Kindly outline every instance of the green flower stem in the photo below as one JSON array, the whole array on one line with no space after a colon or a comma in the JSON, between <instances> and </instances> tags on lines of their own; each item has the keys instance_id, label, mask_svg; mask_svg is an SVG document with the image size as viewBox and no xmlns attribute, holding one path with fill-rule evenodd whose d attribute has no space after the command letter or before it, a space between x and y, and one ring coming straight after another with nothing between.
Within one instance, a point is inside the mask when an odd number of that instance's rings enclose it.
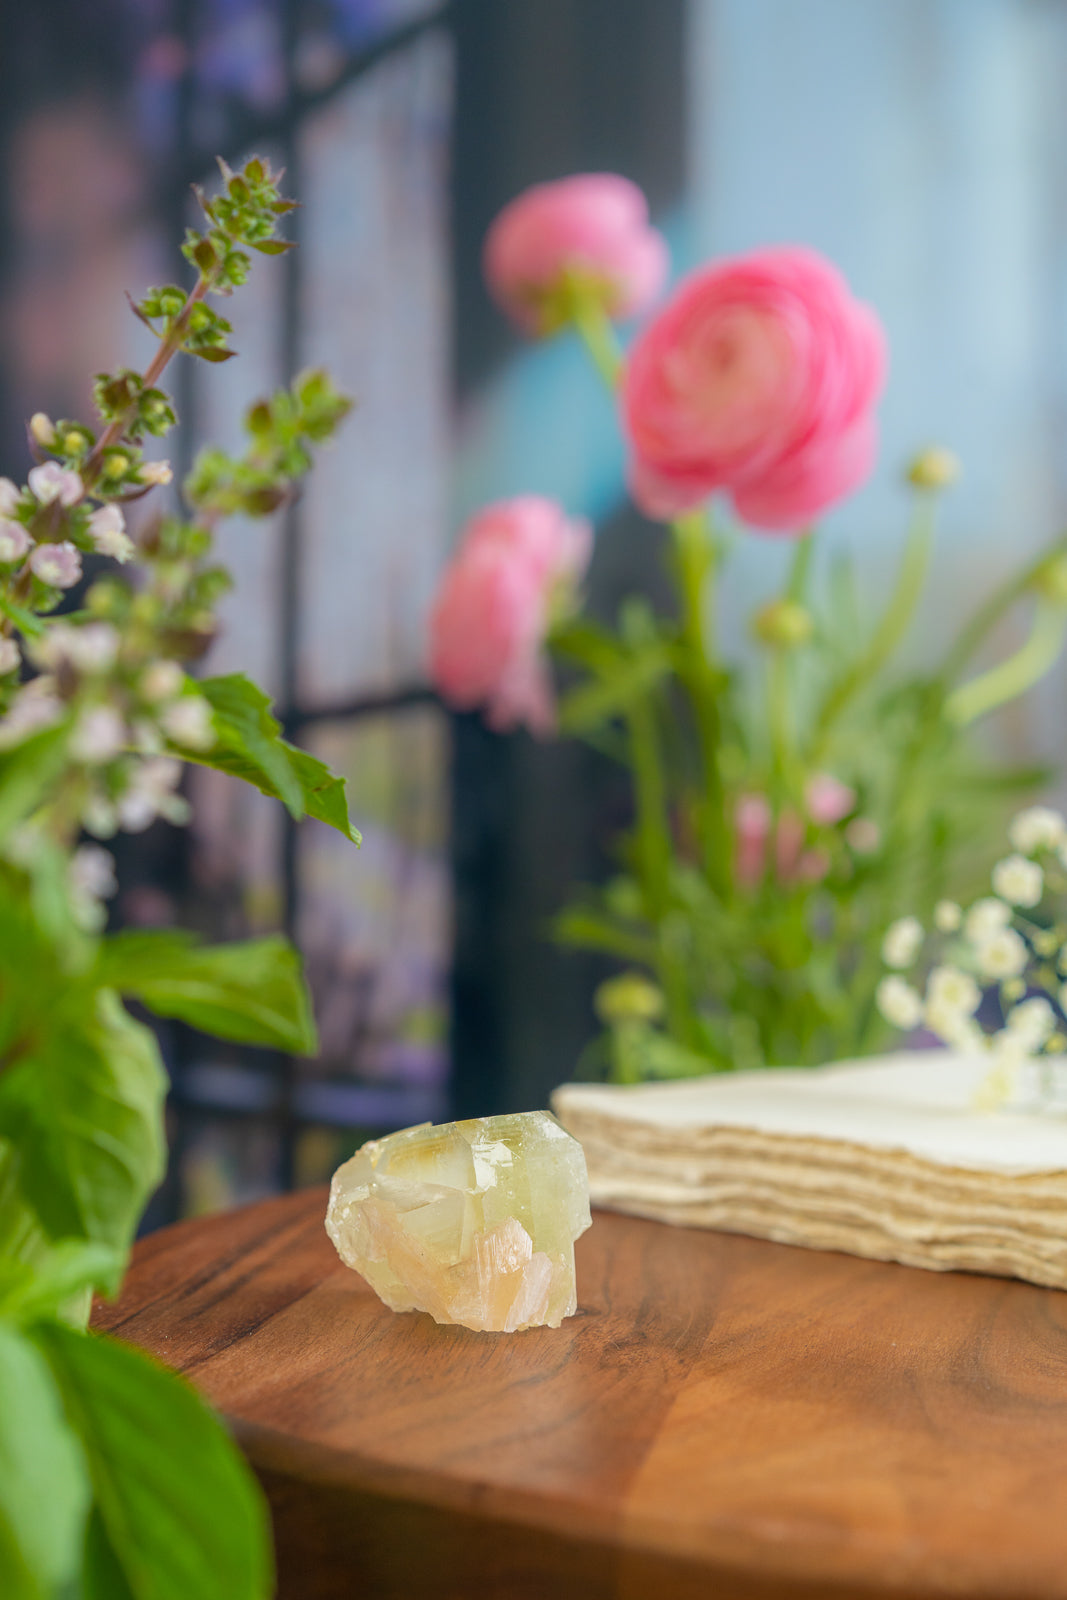
<instances>
[{"instance_id":1,"label":"green flower stem","mask_svg":"<svg viewBox=\"0 0 1067 1600\"><path fill-rule=\"evenodd\" d=\"M1061 540L1020 573L1011 577L976 613L964 627L946 659L939 675L941 681L949 685L956 679L991 631L1018 600L1035 588L1043 572L1056 557L1067 554L1067 540Z\"/></svg>"},{"instance_id":2,"label":"green flower stem","mask_svg":"<svg viewBox=\"0 0 1067 1600\"><path fill-rule=\"evenodd\" d=\"M636 698L626 712L635 792L636 861L646 917L654 931L656 949L655 970L666 1004L668 1025L677 1038L687 1040L692 1037L691 1012L684 970L672 953L663 931L670 907L670 874L673 848L669 825L667 796L655 718L647 696Z\"/></svg>"},{"instance_id":3,"label":"green flower stem","mask_svg":"<svg viewBox=\"0 0 1067 1600\"><path fill-rule=\"evenodd\" d=\"M789 669L792 653L784 644L771 649L767 675L768 717L776 805L780 806L783 798L796 787L795 758L789 687L790 681ZM807 592L814 546L813 530L808 530L796 541L786 583L785 599L796 605L802 604Z\"/></svg>"},{"instance_id":4,"label":"green flower stem","mask_svg":"<svg viewBox=\"0 0 1067 1600\"><path fill-rule=\"evenodd\" d=\"M1020 649L995 667L954 691L945 702L944 715L959 728L1024 693L1046 674L1059 656L1067 627L1067 609L1062 604L1041 599L1038 603L1030 636Z\"/></svg>"},{"instance_id":5,"label":"green flower stem","mask_svg":"<svg viewBox=\"0 0 1067 1600\"><path fill-rule=\"evenodd\" d=\"M213 275L202 272L179 313L162 339L154 356L143 376L143 388L153 388L172 358L178 353L188 332L189 319L196 304L203 300L210 289ZM121 439L135 407L131 405L125 413L114 418L88 455L81 476L87 489L91 487L99 473L104 453Z\"/></svg>"},{"instance_id":6,"label":"green flower stem","mask_svg":"<svg viewBox=\"0 0 1067 1600\"><path fill-rule=\"evenodd\" d=\"M729 831L725 815L725 800L719 764L721 737L718 676L715 670L710 594L714 576L716 553L706 510L701 509L672 521L681 605L681 622L679 674L688 692L696 721L702 761L703 793L699 809L706 875L710 884L721 895L729 883Z\"/></svg>"},{"instance_id":7,"label":"green flower stem","mask_svg":"<svg viewBox=\"0 0 1067 1600\"><path fill-rule=\"evenodd\" d=\"M617 388L622 362L622 353L616 332L600 301L594 296L575 291L570 302L571 319L593 362L608 388L613 391Z\"/></svg>"},{"instance_id":8,"label":"green flower stem","mask_svg":"<svg viewBox=\"0 0 1067 1600\"><path fill-rule=\"evenodd\" d=\"M894 591L867 649L838 681L824 702L817 721L810 761L815 767L823 757L833 726L855 696L873 680L892 655L907 631L926 578L935 527L935 495L927 490L918 496L905 550Z\"/></svg>"}]
</instances>

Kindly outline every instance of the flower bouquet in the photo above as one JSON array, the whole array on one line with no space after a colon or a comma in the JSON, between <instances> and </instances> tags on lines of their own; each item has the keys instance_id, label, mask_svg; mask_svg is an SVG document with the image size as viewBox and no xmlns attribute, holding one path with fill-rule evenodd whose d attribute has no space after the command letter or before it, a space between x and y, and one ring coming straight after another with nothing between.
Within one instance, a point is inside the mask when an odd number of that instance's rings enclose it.
<instances>
[{"instance_id":1,"label":"flower bouquet","mask_svg":"<svg viewBox=\"0 0 1067 1600\"><path fill-rule=\"evenodd\" d=\"M625 600L612 628L582 616L580 587L593 547L590 527L553 502L531 494L490 506L471 521L442 580L431 619L431 674L442 696L457 709L483 708L492 727L581 736L625 765L632 779L633 823L616 843L616 871L559 914L558 938L617 958L622 968L596 995L604 1030L583 1066L621 1082L740 1068L814 1063L874 1052L903 1013L883 984L882 939L904 913L928 920L935 905L960 888L1007 793L1036 783L1036 775L997 770L979 755L971 731L983 716L1023 693L1056 661L1067 624L1067 544L1060 540L989 598L931 669L918 674L900 655L928 572L938 501L959 470L948 450L923 449L906 470L912 510L896 577L878 614L866 615L856 600L849 562L823 560L816 522L868 477L876 456L875 410L886 377L886 343L879 321L830 263L806 247L774 247L711 263L690 274L653 310L667 279L668 254L639 190L617 175L585 175L533 188L504 208L486 239L485 269L490 290L523 331L537 338L575 329L604 379L629 449L629 490L639 510L669 528L668 558L677 603L664 615L638 593ZM743 537L788 539L793 551L786 582L750 618L755 663L726 660L717 634L729 549ZM1016 604L1033 610L1029 636L1017 653L978 672L973 661L993 627ZM625 351L613 324L652 311ZM562 691L550 677L550 653L560 667Z\"/></svg>"}]
</instances>

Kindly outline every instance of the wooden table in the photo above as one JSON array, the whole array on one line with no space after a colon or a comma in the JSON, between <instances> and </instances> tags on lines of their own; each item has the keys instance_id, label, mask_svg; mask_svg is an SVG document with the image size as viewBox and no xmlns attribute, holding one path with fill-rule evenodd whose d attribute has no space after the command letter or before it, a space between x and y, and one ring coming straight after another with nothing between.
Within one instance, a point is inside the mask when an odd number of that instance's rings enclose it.
<instances>
[{"instance_id":1,"label":"wooden table","mask_svg":"<svg viewBox=\"0 0 1067 1600\"><path fill-rule=\"evenodd\" d=\"M560 1329L495 1336L436 1326L426 1315L394 1315L338 1260L322 1229L325 1191L308 1192L164 1230L139 1243L120 1304L99 1310L96 1323L144 1346L189 1375L224 1412L270 1495L276 1520L281 1596L313 1600L543 1600L729 1600L896 1596L1067 1597L1067 1294L979 1276L942 1275L599 1213L578 1247L579 1314Z\"/></svg>"}]
</instances>

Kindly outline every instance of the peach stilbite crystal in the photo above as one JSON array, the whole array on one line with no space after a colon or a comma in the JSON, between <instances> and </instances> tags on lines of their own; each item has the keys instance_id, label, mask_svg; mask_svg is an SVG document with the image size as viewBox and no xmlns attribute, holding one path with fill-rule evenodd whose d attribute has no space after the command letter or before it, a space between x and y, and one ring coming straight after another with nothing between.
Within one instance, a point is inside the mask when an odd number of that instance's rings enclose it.
<instances>
[{"instance_id":1,"label":"peach stilbite crystal","mask_svg":"<svg viewBox=\"0 0 1067 1600\"><path fill-rule=\"evenodd\" d=\"M333 1177L325 1226L342 1260L365 1278L386 1305L395 1311L424 1310L441 1324L459 1324L475 1330L510 1332L541 1325L556 1327L576 1309L573 1241L590 1225L587 1176L583 1149L547 1111L481 1118L439 1126L424 1124L365 1144Z\"/></svg>"}]
</instances>

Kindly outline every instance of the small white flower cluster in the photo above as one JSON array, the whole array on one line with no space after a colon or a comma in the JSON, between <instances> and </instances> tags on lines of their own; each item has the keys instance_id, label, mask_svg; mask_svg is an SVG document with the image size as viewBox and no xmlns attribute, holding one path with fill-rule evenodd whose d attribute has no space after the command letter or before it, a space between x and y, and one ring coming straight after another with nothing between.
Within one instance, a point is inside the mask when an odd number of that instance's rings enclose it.
<instances>
[{"instance_id":1,"label":"small white flower cluster","mask_svg":"<svg viewBox=\"0 0 1067 1600\"><path fill-rule=\"evenodd\" d=\"M1008 834L1014 851L996 864L990 877L994 894L979 899L966 910L951 900L940 901L934 909L932 933L946 941L942 960L928 971L924 990L903 975L920 961L929 936L917 918L907 915L892 924L883 938L882 957L890 971L879 983L876 998L880 1013L895 1027L909 1032L923 1025L950 1048L989 1055L993 1063L986 1103L1003 1100L1011 1091L1014 1071L1022 1062L1067 1051L1067 1023L1061 1032L1061 1015L1067 1015L1067 928L1031 920L1026 914L1039 907L1047 891L1067 891L1067 821L1054 809L1038 805L1016 815ZM980 1026L977 1016L986 989L998 989L1003 1024L990 1032Z\"/></svg>"}]
</instances>

